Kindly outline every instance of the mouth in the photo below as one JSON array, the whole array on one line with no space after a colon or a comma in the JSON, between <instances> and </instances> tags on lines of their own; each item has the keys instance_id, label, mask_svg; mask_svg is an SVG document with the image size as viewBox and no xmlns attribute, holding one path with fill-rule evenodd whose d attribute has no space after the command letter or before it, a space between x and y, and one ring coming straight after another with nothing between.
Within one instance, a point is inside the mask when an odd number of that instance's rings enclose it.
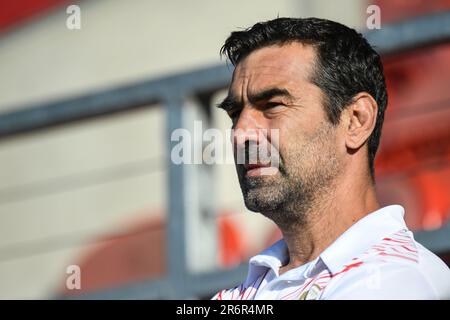
<instances>
[{"instance_id":1,"label":"mouth","mask_svg":"<svg viewBox=\"0 0 450 320\"><path fill-rule=\"evenodd\" d=\"M258 176L271 175L275 174L278 170L278 168L276 167L272 167L271 164L263 165L265 164L246 164L244 165L245 171L245 176L249 177L252 176Z\"/></svg>"}]
</instances>

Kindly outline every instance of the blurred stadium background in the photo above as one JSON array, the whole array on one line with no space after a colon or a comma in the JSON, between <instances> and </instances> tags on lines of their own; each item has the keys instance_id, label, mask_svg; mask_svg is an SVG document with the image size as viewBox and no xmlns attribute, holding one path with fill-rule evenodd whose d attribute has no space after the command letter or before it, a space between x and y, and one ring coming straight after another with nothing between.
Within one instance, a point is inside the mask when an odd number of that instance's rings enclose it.
<instances>
[{"instance_id":1,"label":"blurred stadium background","mask_svg":"<svg viewBox=\"0 0 450 320\"><path fill-rule=\"evenodd\" d=\"M230 125L226 115L213 107L223 96L232 71L219 57L218 51L230 32L278 16L316 16L336 20L364 32L383 54L390 97L377 164L378 193L382 204L400 203L406 208L406 220L418 239L450 264L450 229L447 223L450 209L450 0L379 0L370 2L362 0L197 1L115 0L68 1L56 0L1 0L0 14L0 299L95 298L208 298L219 289L237 285L245 275L247 259L279 238L280 234L270 221L245 209L233 165L174 166L170 161L170 131L180 127L191 128L194 119L201 119L206 125L224 130ZM372 31L366 29L367 6L376 3L381 9L382 30ZM81 7L81 30L66 29L67 6L72 4ZM82 290L67 290L68 265L80 265Z\"/></svg>"}]
</instances>

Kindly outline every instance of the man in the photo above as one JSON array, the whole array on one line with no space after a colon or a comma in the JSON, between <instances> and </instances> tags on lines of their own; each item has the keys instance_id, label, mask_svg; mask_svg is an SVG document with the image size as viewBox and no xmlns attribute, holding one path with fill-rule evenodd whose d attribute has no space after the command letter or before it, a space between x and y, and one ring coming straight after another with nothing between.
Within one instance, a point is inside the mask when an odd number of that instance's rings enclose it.
<instances>
[{"instance_id":1,"label":"man","mask_svg":"<svg viewBox=\"0 0 450 320\"><path fill-rule=\"evenodd\" d=\"M376 198L374 183L374 159L379 142L387 100L386 87L380 57L359 33L339 23L315 18L301 19L280 18L262 23L258 23L249 29L232 33L221 49L235 67L228 95L220 105L229 115L233 125L235 150L246 150L246 162L235 164L246 207L273 220L282 231L283 239L251 259L247 278L240 286L217 293L213 299L435 299L450 298L450 270L439 258L415 241L403 220L404 209L397 205L381 208ZM267 164L248 164L249 148L269 143L279 155L278 165L271 174L264 174ZM278 130L278 141L270 134L245 134L262 130L269 132Z\"/></svg>"}]
</instances>

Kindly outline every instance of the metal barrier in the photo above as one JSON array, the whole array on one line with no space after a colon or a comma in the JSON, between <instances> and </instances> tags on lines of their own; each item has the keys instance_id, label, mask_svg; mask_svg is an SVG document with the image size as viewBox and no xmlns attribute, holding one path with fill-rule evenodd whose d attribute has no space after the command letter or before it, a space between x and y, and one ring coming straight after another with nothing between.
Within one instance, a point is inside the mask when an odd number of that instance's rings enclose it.
<instances>
[{"instance_id":1,"label":"metal barrier","mask_svg":"<svg viewBox=\"0 0 450 320\"><path fill-rule=\"evenodd\" d=\"M170 157L172 145L170 137L173 130L184 126L183 117L186 102L194 97L198 102L196 106L200 116L208 122L210 118L211 98L214 93L228 86L232 71L232 67L221 65L196 71L104 90L73 98L29 107L13 112L0 115L0 138L6 137L72 122L161 103L167 107L167 156ZM94 293L83 294L75 298L90 299L141 299L164 298L190 298L206 296L221 289L231 287L241 282L245 278L247 266L243 265L230 270L217 270L210 272L190 272L187 260L186 216L194 214L187 204L188 197L193 195L187 189L186 177L189 169L190 177L200 177L205 168L194 169L174 164L168 158L169 174L167 238L167 276L162 279L151 280ZM444 12L385 26L380 30L367 32L365 35L381 54L386 54L450 41L450 12ZM441 252L450 250L450 225L437 231L416 233L416 238L432 250ZM214 228L215 222L211 212L215 210L204 198L197 196L198 201L196 223L204 224L205 229ZM202 186L207 190L211 189L209 184ZM207 237L214 237L214 233L207 233Z\"/></svg>"}]
</instances>

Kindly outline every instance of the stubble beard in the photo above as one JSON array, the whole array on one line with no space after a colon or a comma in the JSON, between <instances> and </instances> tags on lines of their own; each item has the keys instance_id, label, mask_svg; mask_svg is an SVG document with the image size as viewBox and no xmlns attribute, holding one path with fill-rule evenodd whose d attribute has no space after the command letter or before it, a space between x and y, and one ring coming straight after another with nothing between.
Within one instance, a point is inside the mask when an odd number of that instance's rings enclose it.
<instances>
[{"instance_id":1,"label":"stubble beard","mask_svg":"<svg viewBox=\"0 0 450 320\"><path fill-rule=\"evenodd\" d=\"M305 142L298 146L290 147L291 151L280 152L280 163L278 172L274 175L260 176L245 176L245 169L238 167L238 175L246 207L251 211L259 212L276 223L281 229L289 229L298 225L305 225L318 207L323 205L327 200L331 200L335 182L340 168L336 150L336 145L331 124L326 124L309 136L305 137Z\"/></svg>"}]
</instances>

